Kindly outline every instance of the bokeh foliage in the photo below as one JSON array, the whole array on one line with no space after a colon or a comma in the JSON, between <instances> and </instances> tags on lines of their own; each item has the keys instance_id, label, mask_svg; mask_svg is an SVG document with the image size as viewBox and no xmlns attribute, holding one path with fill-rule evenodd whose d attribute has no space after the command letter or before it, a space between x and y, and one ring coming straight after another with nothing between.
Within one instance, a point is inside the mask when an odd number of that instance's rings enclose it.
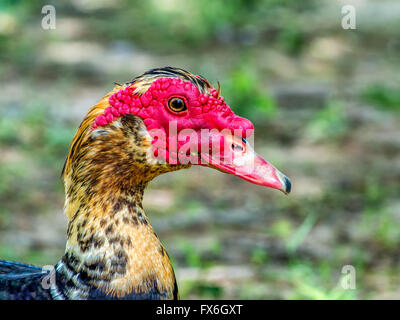
<instances>
[{"instance_id":1,"label":"bokeh foliage","mask_svg":"<svg viewBox=\"0 0 400 320\"><path fill-rule=\"evenodd\" d=\"M55 263L62 253L65 240L65 219L62 214L63 194L60 172L71 140L87 109L112 88L113 81L123 82L152 67L175 65L203 75L215 85L220 81L222 94L235 112L250 119L256 124L256 150L292 178L294 192L288 197L203 168L196 168L163 176L150 184L145 205L156 230L164 241L174 262L183 298L242 298L343 299L398 298L400 226L399 109L399 44L395 0L381 1L379 5L370 0L357 7L358 30L342 30L340 23L340 3L331 1L298 0L236 0L208 1L204 0L98 1L93 0L51 1L57 11L57 29L45 32L41 27L41 8L49 1L3 0L0 4L0 232L0 258L39 264ZM349 264L357 269L357 290L344 290L340 285L342 267Z\"/></svg>"}]
</instances>

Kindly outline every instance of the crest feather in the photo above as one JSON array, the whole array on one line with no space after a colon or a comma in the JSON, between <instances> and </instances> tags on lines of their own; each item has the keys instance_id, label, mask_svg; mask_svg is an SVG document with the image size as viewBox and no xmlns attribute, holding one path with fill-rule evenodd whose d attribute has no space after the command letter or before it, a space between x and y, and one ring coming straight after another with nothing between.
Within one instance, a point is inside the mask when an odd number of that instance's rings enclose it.
<instances>
[{"instance_id":1,"label":"crest feather","mask_svg":"<svg viewBox=\"0 0 400 320\"><path fill-rule=\"evenodd\" d=\"M105 96L95 105L91 107L83 121L81 123L71 143L68 154L62 172L62 176L67 175L70 171L72 163L72 160L77 151L81 147L83 142L88 135L91 134L91 127L93 122L96 117L103 113L106 108L110 106L109 103L109 97L116 92L117 92L124 87L117 85L114 89Z\"/></svg>"}]
</instances>

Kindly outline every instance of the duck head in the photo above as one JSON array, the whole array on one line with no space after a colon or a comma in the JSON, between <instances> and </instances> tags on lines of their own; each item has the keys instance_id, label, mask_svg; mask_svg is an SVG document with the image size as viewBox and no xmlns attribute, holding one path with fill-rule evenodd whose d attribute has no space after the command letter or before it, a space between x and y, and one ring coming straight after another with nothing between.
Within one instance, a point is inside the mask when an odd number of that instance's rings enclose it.
<instances>
[{"instance_id":1,"label":"duck head","mask_svg":"<svg viewBox=\"0 0 400 320\"><path fill-rule=\"evenodd\" d=\"M137 132L135 139L140 135L145 155L145 161L153 166L166 164L171 169L198 165L210 167L236 176L252 183L280 190L286 194L290 192L291 186L290 180L262 157L255 152L249 142L253 139L254 127L251 121L233 113L231 109L220 94L220 88L214 88L207 80L202 77L177 68L166 67L149 71L122 86L117 87L103 99L103 103L96 106L90 111L85 121L89 124L93 139L107 134L109 128L118 128L128 125L126 120L135 117L144 123Z\"/></svg>"}]
</instances>

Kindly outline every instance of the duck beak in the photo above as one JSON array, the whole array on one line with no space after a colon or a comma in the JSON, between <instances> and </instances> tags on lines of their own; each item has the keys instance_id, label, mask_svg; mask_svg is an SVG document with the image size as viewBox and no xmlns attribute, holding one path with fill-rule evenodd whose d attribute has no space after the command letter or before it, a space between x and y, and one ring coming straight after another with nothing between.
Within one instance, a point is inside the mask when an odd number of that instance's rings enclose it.
<instances>
[{"instance_id":1,"label":"duck beak","mask_svg":"<svg viewBox=\"0 0 400 320\"><path fill-rule=\"evenodd\" d=\"M223 172L232 174L236 176L252 183L280 190L286 194L290 193L291 189L291 183L288 177L283 174L267 161L256 153L247 141L243 138L236 137L228 134L229 135L221 135L212 137L214 141L219 141L218 145L222 146L222 148L214 148L213 152L204 152L200 152L201 158L201 164L217 169Z\"/></svg>"}]
</instances>

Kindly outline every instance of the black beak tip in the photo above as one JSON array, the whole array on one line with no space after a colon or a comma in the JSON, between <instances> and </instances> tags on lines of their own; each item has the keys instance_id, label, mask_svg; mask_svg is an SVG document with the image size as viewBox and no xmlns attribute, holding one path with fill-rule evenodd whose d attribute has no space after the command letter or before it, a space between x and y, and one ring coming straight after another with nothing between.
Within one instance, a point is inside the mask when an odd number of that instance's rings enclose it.
<instances>
[{"instance_id":1,"label":"black beak tip","mask_svg":"<svg viewBox=\"0 0 400 320\"><path fill-rule=\"evenodd\" d=\"M284 175L284 180L283 178L285 185L285 193L288 194L291 192L291 181L285 176Z\"/></svg>"}]
</instances>

